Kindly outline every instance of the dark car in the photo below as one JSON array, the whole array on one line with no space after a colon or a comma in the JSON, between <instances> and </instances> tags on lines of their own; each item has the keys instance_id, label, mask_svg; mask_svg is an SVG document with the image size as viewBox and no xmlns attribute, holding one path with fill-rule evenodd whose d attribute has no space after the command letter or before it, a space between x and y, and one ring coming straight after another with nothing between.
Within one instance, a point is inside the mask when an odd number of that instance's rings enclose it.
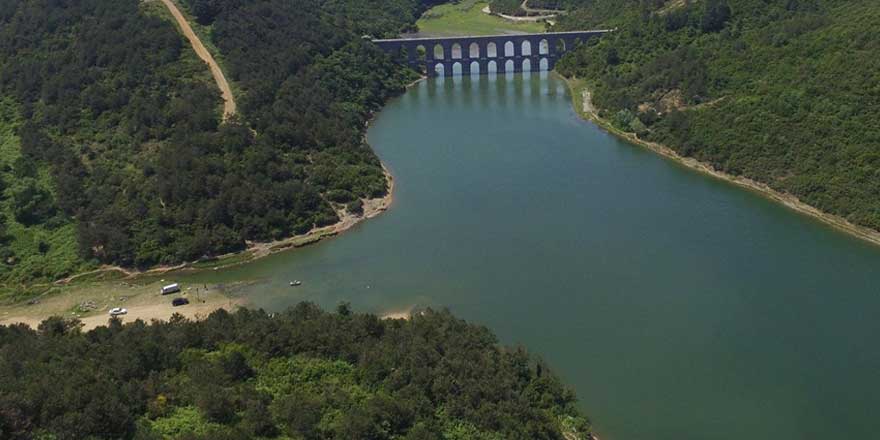
<instances>
[{"instance_id":1,"label":"dark car","mask_svg":"<svg viewBox=\"0 0 880 440\"><path fill-rule=\"evenodd\" d=\"M180 306L184 305L189 304L189 303L188 299L184 298L176 298L172 300L172 306Z\"/></svg>"}]
</instances>

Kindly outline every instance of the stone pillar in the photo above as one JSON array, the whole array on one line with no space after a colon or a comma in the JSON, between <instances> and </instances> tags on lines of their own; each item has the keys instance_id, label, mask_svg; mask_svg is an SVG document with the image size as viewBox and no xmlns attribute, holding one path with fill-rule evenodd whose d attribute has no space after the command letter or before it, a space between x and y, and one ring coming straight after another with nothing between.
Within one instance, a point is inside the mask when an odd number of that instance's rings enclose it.
<instances>
[{"instance_id":1,"label":"stone pillar","mask_svg":"<svg viewBox=\"0 0 880 440\"><path fill-rule=\"evenodd\" d=\"M505 48L506 46L505 44L507 40L503 39L499 39L501 40L496 40L496 42L497 54L499 59L503 59L507 57Z\"/></svg>"},{"instance_id":2,"label":"stone pillar","mask_svg":"<svg viewBox=\"0 0 880 440\"><path fill-rule=\"evenodd\" d=\"M407 53L407 61L411 64L418 61L418 48L416 44L408 44L405 46Z\"/></svg>"}]
</instances>

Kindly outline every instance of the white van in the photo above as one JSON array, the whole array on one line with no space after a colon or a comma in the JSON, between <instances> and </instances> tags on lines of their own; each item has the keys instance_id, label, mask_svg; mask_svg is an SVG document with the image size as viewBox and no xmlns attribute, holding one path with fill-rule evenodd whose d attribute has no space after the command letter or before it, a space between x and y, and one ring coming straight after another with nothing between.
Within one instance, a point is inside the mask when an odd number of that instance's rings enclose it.
<instances>
[{"instance_id":1,"label":"white van","mask_svg":"<svg viewBox=\"0 0 880 440\"><path fill-rule=\"evenodd\" d=\"M172 283L174 284L167 285L161 288L161 294L164 295L175 293L181 291L180 287L178 283Z\"/></svg>"}]
</instances>

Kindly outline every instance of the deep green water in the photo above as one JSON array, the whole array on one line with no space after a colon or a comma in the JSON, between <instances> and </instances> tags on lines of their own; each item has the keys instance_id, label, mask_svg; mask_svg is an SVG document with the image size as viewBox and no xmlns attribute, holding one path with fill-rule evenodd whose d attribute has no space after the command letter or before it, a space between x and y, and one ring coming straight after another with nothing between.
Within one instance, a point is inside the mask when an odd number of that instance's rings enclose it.
<instances>
[{"instance_id":1,"label":"deep green water","mask_svg":"<svg viewBox=\"0 0 880 440\"><path fill-rule=\"evenodd\" d=\"M368 133L372 145L397 179L393 209L333 240L230 270L199 274L184 281L225 282L250 279L255 283L238 291L260 307L277 310L307 299L329 308L344 299L360 310L383 312L413 307L448 307L459 316L492 328L506 344L522 344L546 359L577 393L604 440L748 439L752 440L877 439L880 426L880 250L751 193L696 173L616 139L576 117L563 82L535 74L530 76L425 81L383 109ZM300 278L305 285L293 289L286 284Z\"/></svg>"}]
</instances>

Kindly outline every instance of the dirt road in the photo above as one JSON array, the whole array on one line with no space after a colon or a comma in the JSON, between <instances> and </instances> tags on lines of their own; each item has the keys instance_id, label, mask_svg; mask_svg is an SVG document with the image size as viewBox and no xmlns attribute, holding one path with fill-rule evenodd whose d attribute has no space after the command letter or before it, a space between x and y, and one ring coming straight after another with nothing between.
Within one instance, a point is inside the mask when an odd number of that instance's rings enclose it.
<instances>
[{"instance_id":1,"label":"dirt road","mask_svg":"<svg viewBox=\"0 0 880 440\"><path fill-rule=\"evenodd\" d=\"M186 37L199 57L209 65L212 74L221 92L224 103L223 117L224 121L236 113L236 106L232 92L226 79L222 71L210 53L205 47L193 30L186 19L176 6L172 0L161 0L163 4L167 7L174 17Z\"/></svg>"}]
</instances>

